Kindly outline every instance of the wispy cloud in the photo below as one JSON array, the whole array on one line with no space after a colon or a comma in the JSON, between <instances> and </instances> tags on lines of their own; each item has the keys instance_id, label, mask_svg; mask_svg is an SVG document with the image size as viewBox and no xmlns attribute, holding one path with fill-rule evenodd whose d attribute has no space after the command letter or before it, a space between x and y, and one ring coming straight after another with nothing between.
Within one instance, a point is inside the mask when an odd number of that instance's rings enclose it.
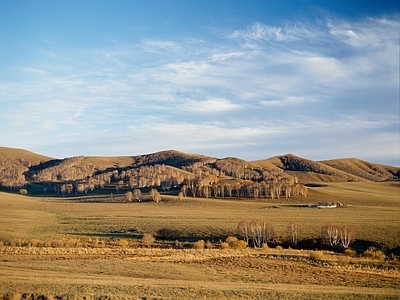
<instances>
[{"instance_id":1,"label":"wispy cloud","mask_svg":"<svg viewBox=\"0 0 400 300\"><path fill-rule=\"evenodd\" d=\"M62 139L64 148L76 154L87 154L79 145L93 149L92 154L134 154L174 148L184 151L196 152L201 150L216 155L227 153L255 159L299 149L299 154L316 155L319 150L332 157L341 156L348 144L361 147L365 156L372 157L377 150L367 131L373 131L373 138L382 142L382 149L398 147L392 132L398 109L399 22L395 17L377 19L360 19L355 21L331 20L312 25L299 22L270 25L258 22L230 31L228 35L198 36L171 39L144 38L134 43L124 43L116 39L101 45L71 49L58 45L42 50L38 46L36 59L12 68L16 79L0 80L1 127L0 139L14 146L13 138L25 141L27 146L34 145L34 150L54 147Z\"/></svg>"},{"instance_id":2,"label":"wispy cloud","mask_svg":"<svg viewBox=\"0 0 400 300\"><path fill-rule=\"evenodd\" d=\"M183 105L182 110L184 110L188 111L208 114L211 113L220 113L233 110L240 109L240 105L232 103L232 102L227 99L219 98L212 98L214 99L210 99L202 101L196 101L192 100L186 101Z\"/></svg>"}]
</instances>

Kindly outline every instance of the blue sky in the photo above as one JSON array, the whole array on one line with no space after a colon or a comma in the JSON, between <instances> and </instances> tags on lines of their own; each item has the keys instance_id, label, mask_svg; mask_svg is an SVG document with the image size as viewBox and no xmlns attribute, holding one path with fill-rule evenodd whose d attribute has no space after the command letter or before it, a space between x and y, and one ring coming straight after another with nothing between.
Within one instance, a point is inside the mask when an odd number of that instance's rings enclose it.
<instances>
[{"instance_id":1,"label":"blue sky","mask_svg":"<svg viewBox=\"0 0 400 300\"><path fill-rule=\"evenodd\" d=\"M315 160L349 157L400 166L399 105L399 42L400 18L398 1L266 1L3 1L0 5L0 146L22 148L57 158L79 155L136 155L170 149L219 157L233 156L253 160L289 153Z\"/></svg>"}]
</instances>

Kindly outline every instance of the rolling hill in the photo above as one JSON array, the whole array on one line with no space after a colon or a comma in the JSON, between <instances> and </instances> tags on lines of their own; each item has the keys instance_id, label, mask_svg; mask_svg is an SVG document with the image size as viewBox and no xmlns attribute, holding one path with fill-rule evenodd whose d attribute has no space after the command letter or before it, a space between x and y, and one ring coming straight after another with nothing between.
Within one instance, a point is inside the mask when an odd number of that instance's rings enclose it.
<instances>
[{"instance_id":1,"label":"rolling hill","mask_svg":"<svg viewBox=\"0 0 400 300\"><path fill-rule=\"evenodd\" d=\"M354 158L335 159L323 161L314 161L291 154L287 154L256 161L247 161L239 158L231 157L221 159L197 154L189 154L173 150L163 151L144 155L107 157L93 156L80 156L57 159L45 156L21 149L0 147L0 186L4 189L17 189L28 184L55 185L65 183L74 183L77 190L77 183L84 183L91 190L108 185L118 185L125 188L160 186L161 182L167 182L167 186L182 184L184 180L192 180L197 179L199 185L210 185L220 180L237 184L248 185L250 181L255 184L279 182L283 185L287 185L291 178L296 178L296 182L303 184L331 182L374 181L397 180L400 176L400 168L368 162Z\"/></svg>"}]
</instances>

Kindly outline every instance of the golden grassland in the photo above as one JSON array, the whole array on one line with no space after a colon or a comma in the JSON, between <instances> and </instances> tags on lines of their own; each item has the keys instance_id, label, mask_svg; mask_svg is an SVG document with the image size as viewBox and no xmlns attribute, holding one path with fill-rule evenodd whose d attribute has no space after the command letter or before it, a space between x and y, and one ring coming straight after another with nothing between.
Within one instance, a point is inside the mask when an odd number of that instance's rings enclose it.
<instances>
[{"instance_id":1,"label":"golden grassland","mask_svg":"<svg viewBox=\"0 0 400 300\"><path fill-rule=\"evenodd\" d=\"M162 202L109 203L104 201L104 196L91 196L72 198L53 198L31 197L0 193L0 299L20 299L26 293L62 299L109 299L227 299L319 299L328 297L332 299L398 299L400 294L400 278L398 266L388 262L371 263L363 258L319 251L306 251L282 249L209 250L181 249L144 249L132 234L112 235L122 229L135 228L142 233L156 234L158 229L165 227L179 230L184 237L193 240L202 239L217 242L236 232L237 223L243 219L265 219L273 224L277 238L286 239L289 222L298 222L300 229L299 239L318 237L321 227L326 224L348 225L356 231L357 238L376 242L388 248L400 247L400 182L354 182L350 183L329 183L326 187L310 188L308 198L273 199L219 199L185 198L180 202L173 196L164 196ZM340 201L348 207L333 209L310 209L297 205L322 201ZM112 240L115 246L100 242Z\"/></svg>"}]
</instances>

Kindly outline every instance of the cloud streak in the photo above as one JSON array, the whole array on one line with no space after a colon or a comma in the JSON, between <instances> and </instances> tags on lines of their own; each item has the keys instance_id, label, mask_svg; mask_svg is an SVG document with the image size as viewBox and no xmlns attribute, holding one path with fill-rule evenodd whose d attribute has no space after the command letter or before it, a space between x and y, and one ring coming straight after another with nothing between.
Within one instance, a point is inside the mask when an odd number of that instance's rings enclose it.
<instances>
[{"instance_id":1,"label":"cloud streak","mask_svg":"<svg viewBox=\"0 0 400 300\"><path fill-rule=\"evenodd\" d=\"M203 35L158 39L154 37L139 38L134 42L126 43L115 38L97 46L85 46L70 48L57 44L36 48L34 60L7 68L14 76L7 77L0 70L0 79L1 128L0 139L10 146L23 147L46 154L57 156L88 154L84 149L99 155L136 154L174 148L179 150L224 156L233 155L253 159L299 150L299 155L317 157L319 150L331 158L343 156L353 150L355 157L360 153L365 159L396 160L398 139L393 132L398 120L398 85L399 45L398 32L400 24L395 16L382 18L365 18L354 21L325 19L315 24L296 22L270 25L258 21L241 28L219 31L210 31ZM375 146L374 141L381 141L383 149L392 149L384 154ZM56 150L60 140L64 145ZM48 153L47 149L53 149L54 153Z\"/></svg>"}]
</instances>

